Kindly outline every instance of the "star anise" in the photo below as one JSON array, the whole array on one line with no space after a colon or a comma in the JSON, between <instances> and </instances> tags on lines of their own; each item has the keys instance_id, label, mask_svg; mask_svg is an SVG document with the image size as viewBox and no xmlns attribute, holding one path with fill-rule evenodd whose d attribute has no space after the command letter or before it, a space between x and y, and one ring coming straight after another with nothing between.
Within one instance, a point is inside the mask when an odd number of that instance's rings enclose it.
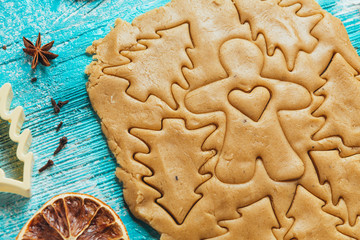
<instances>
[{"instance_id":1,"label":"star anise","mask_svg":"<svg viewBox=\"0 0 360 240\"><path fill-rule=\"evenodd\" d=\"M23 36L23 40L25 48L23 48L23 51L27 54L33 57L32 63L31 66L32 69L35 69L39 62L43 65L46 66L50 66L49 58L50 59L54 59L59 56L58 55L50 52L49 51L52 47L54 43L54 40L49 43L48 43L41 47L41 37L39 32L37 40L35 45L30 41L24 37Z\"/></svg>"}]
</instances>

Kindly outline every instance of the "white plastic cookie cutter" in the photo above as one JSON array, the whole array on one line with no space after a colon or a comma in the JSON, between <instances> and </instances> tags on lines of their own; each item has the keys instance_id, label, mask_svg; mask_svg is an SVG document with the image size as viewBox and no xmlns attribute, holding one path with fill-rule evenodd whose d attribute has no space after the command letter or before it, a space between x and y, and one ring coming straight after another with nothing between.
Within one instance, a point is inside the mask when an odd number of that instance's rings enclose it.
<instances>
[{"instance_id":1,"label":"white plastic cookie cutter","mask_svg":"<svg viewBox=\"0 0 360 240\"><path fill-rule=\"evenodd\" d=\"M31 177L33 165L33 153L28 152L32 140L32 136L30 130L26 129L20 134L21 128L25 119L25 115L22 107L20 106L16 107L13 111L9 111L13 95L11 84L7 83L0 88L0 118L10 123L9 132L9 136L12 141L18 143L16 154L17 158L24 163L23 172L23 181L7 178L5 177L5 173L0 167L0 192L6 192L18 194L26 197L30 197L31 193Z\"/></svg>"}]
</instances>

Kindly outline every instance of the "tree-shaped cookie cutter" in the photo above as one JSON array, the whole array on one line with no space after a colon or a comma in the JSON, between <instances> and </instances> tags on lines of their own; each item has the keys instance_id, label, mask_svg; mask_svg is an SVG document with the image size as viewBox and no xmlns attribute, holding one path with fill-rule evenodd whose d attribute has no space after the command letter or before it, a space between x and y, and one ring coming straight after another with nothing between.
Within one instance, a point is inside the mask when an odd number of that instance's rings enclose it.
<instances>
[{"instance_id":1,"label":"tree-shaped cookie cutter","mask_svg":"<svg viewBox=\"0 0 360 240\"><path fill-rule=\"evenodd\" d=\"M5 173L0 167L0 192L8 192L18 194L26 197L30 197L31 193L30 189L31 187L31 177L33 165L33 153L28 151L31 144L32 138L31 133L29 129L25 129L21 134L20 132L25 118L24 109L20 106L16 107L13 111L10 112L10 108L11 102L13 98L13 93L12 89L11 84L7 83L0 88L0 118L10 123L9 132L9 136L12 141L18 143L16 154L17 158L24 163L23 174L23 181L21 181L5 177Z\"/></svg>"}]
</instances>

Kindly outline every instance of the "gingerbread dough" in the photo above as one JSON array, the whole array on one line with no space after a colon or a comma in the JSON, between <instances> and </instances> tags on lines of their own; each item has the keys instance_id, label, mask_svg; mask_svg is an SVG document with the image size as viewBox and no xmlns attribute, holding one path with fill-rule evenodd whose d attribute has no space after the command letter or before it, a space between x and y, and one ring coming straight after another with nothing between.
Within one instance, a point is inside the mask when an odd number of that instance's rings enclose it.
<instances>
[{"instance_id":1,"label":"gingerbread dough","mask_svg":"<svg viewBox=\"0 0 360 240\"><path fill-rule=\"evenodd\" d=\"M149 12L135 19L132 24L117 19L114 29L103 39L95 41L88 51L94 54L95 61L86 69L89 79L87 87L91 102L99 117L110 148L119 164L116 174L123 183L125 200L134 215L146 222L159 232L162 240L189 240L212 239L220 240L289 239L327 240L360 239L360 74L360 60L341 22L323 10L312 0L175 0L163 7Z\"/></svg>"}]
</instances>

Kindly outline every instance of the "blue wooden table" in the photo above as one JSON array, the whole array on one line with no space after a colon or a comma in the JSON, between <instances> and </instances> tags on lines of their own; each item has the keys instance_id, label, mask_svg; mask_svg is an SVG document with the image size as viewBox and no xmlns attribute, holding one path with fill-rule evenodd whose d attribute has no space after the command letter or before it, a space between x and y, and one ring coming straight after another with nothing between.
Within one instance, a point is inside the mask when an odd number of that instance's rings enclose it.
<instances>
[{"instance_id":1,"label":"blue wooden table","mask_svg":"<svg viewBox=\"0 0 360 240\"><path fill-rule=\"evenodd\" d=\"M0 193L0 240L14 239L27 220L50 198L60 193L69 192L78 192L91 194L109 204L122 218L129 232L131 239L158 239L159 235L153 230L134 218L129 212L123 200L121 186L114 174L116 166L115 159L109 151L100 129L99 123L90 105L85 86L87 79L84 73L85 68L91 61L91 56L85 55L85 49L95 40L103 37L108 33L116 18L121 18L131 22L135 17L152 9L163 5L170 0L29 0L25 1L7 0L0 0L0 46L7 45L7 50L0 49L0 86L8 81L12 84L14 92L13 106L23 105L26 115L25 128L30 128L33 135L33 143L31 150L35 156L32 190L33 196L29 199L6 193ZM360 49L360 0L318 0L322 7L339 17L346 26L354 46ZM30 58L23 53L22 35L35 43L38 32L42 33L42 42L45 43L56 40L52 51L60 56L47 68L40 66L34 72L30 66ZM16 145L8 138L8 124L0 119L0 167L11 177L21 179L22 164L15 157ZM63 107L60 113L55 115L50 103L51 96L56 100L70 100L69 104ZM52 154L62 136L67 136L70 142L55 158ZM56 162L53 167L39 174L38 169L46 163L49 158ZM65 123L59 132L54 131L60 120ZM29 82L32 77L39 79L34 83Z\"/></svg>"}]
</instances>

